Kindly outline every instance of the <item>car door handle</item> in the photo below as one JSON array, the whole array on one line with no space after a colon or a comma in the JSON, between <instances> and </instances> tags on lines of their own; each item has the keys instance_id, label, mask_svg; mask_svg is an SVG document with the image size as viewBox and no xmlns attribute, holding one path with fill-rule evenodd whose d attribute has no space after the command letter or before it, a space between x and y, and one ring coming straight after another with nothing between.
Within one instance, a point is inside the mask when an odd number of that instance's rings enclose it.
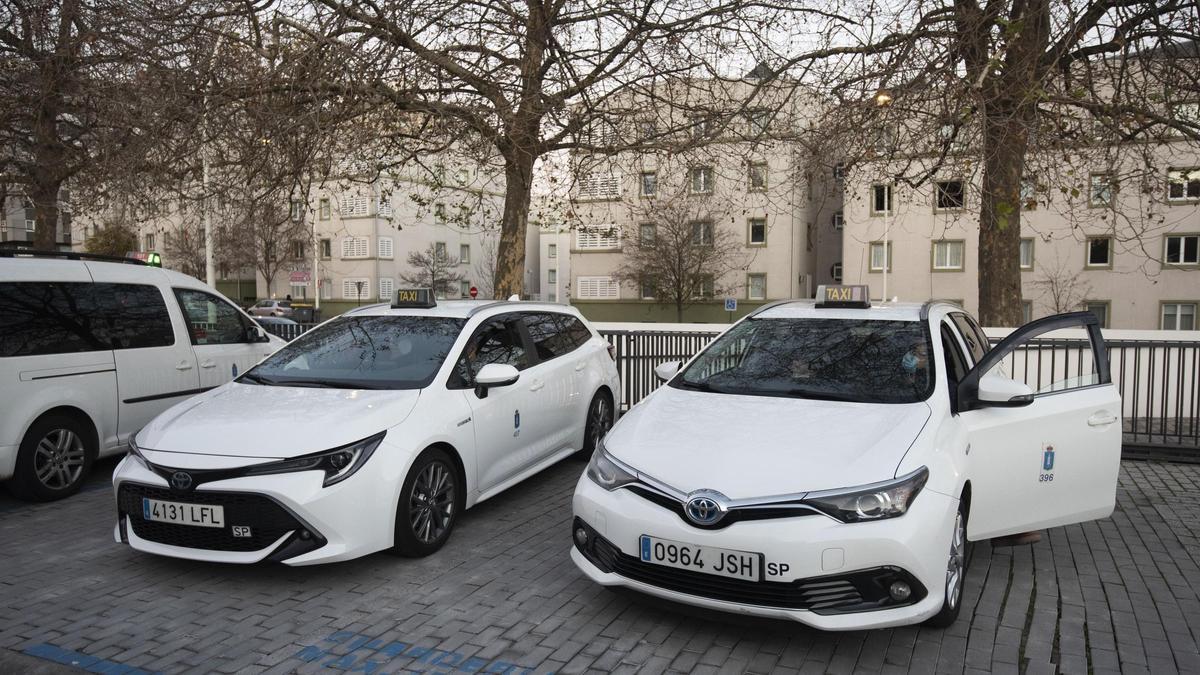
<instances>
[{"instance_id":1,"label":"car door handle","mask_svg":"<svg viewBox=\"0 0 1200 675\"><path fill-rule=\"evenodd\" d=\"M545 385L544 381L539 380L535 380L529 388L529 391L534 392L541 390Z\"/></svg>"},{"instance_id":2,"label":"car door handle","mask_svg":"<svg viewBox=\"0 0 1200 675\"><path fill-rule=\"evenodd\" d=\"M1105 412L1101 412L1095 414L1088 418L1087 422L1089 426L1097 427L1100 426L1106 426L1114 423L1118 420L1118 416Z\"/></svg>"},{"instance_id":3,"label":"car door handle","mask_svg":"<svg viewBox=\"0 0 1200 675\"><path fill-rule=\"evenodd\" d=\"M191 363L186 361L182 361L175 366L176 369L180 371L190 370L193 367Z\"/></svg>"},{"instance_id":4,"label":"car door handle","mask_svg":"<svg viewBox=\"0 0 1200 675\"><path fill-rule=\"evenodd\" d=\"M201 368L209 369L213 368L217 365L215 361L210 360L200 363Z\"/></svg>"},{"instance_id":5,"label":"car door handle","mask_svg":"<svg viewBox=\"0 0 1200 675\"><path fill-rule=\"evenodd\" d=\"M574 368L575 371L578 372L584 370L586 366L586 362L581 362L577 364L576 364Z\"/></svg>"}]
</instances>

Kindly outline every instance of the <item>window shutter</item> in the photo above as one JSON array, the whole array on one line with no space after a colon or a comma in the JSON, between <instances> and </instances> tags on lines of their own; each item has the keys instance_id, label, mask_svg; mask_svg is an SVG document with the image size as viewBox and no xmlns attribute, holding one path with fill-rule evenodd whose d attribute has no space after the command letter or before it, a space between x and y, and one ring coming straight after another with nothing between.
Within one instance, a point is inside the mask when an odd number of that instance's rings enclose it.
<instances>
[{"instance_id":1,"label":"window shutter","mask_svg":"<svg viewBox=\"0 0 1200 675\"><path fill-rule=\"evenodd\" d=\"M389 237L381 237L378 241L378 256L381 258L385 258L389 259L393 258L393 240Z\"/></svg>"},{"instance_id":2,"label":"window shutter","mask_svg":"<svg viewBox=\"0 0 1200 675\"><path fill-rule=\"evenodd\" d=\"M577 278L578 298L607 299L616 299L619 295L619 290L618 285L612 277L604 276L596 276L592 277L581 277Z\"/></svg>"}]
</instances>

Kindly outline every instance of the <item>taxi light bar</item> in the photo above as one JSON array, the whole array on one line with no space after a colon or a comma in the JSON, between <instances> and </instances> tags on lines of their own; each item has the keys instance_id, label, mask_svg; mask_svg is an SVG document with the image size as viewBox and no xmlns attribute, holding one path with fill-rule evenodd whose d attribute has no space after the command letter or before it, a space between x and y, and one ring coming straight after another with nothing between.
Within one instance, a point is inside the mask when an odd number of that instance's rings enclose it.
<instances>
[{"instance_id":1,"label":"taxi light bar","mask_svg":"<svg viewBox=\"0 0 1200 675\"><path fill-rule=\"evenodd\" d=\"M431 289L400 289L396 291L396 298L390 307L395 308L423 308L427 309L436 307L436 301Z\"/></svg>"},{"instance_id":2,"label":"taxi light bar","mask_svg":"<svg viewBox=\"0 0 1200 675\"><path fill-rule=\"evenodd\" d=\"M871 307L869 285L819 285L817 291L817 299L816 308L858 308L865 309Z\"/></svg>"}]
</instances>

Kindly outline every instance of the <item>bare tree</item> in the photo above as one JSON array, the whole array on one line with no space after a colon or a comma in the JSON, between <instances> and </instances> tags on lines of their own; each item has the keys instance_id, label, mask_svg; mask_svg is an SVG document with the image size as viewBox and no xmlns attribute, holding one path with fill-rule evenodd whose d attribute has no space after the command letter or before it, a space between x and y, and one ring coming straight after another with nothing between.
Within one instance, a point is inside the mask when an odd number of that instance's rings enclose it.
<instances>
[{"instance_id":1,"label":"bare tree","mask_svg":"<svg viewBox=\"0 0 1200 675\"><path fill-rule=\"evenodd\" d=\"M634 225L624 234L622 246L623 262L613 275L623 283L631 284L640 290L640 295L674 307L677 321L683 321L683 311L695 303L732 292L734 288L729 282L729 274L744 267L743 239L731 229L721 226L722 214L715 212L710 200L682 193L673 198L656 200L640 209Z\"/></svg>"},{"instance_id":2,"label":"bare tree","mask_svg":"<svg viewBox=\"0 0 1200 675\"><path fill-rule=\"evenodd\" d=\"M1032 283L1053 313L1060 313L1078 310L1091 293L1091 287L1080 271L1072 271L1061 259L1056 258L1054 266L1048 267L1042 264L1038 264L1039 276Z\"/></svg>"},{"instance_id":3,"label":"bare tree","mask_svg":"<svg viewBox=\"0 0 1200 675\"><path fill-rule=\"evenodd\" d=\"M484 237L481 241L480 251L477 260L474 265L473 272L475 280L475 284L480 296L485 298L492 297L498 257L497 243L495 239L490 237Z\"/></svg>"},{"instance_id":4,"label":"bare tree","mask_svg":"<svg viewBox=\"0 0 1200 675\"><path fill-rule=\"evenodd\" d=\"M125 225L113 222L98 226L92 236L87 239L85 247L87 252L97 254L123 257L130 251L137 250L138 246L136 233Z\"/></svg>"},{"instance_id":5,"label":"bare tree","mask_svg":"<svg viewBox=\"0 0 1200 675\"><path fill-rule=\"evenodd\" d=\"M434 244L430 244L424 251L411 251L406 259L411 271L399 275L400 280L411 286L432 289L437 297L457 296L459 292L458 284L465 278L458 270L459 259L443 250L439 251Z\"/></svg>"}]
</instances>

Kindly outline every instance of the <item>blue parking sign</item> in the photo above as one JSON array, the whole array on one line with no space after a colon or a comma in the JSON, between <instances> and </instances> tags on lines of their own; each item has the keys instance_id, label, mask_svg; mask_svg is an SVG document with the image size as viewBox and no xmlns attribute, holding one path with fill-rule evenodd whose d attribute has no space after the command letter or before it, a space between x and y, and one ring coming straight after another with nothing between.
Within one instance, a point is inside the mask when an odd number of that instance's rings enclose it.
<instances>
[{"instance_id":1,"label":"blue parking sign","mask_svg":"<svg viewBox=\"0 0 1200 675\"><path fill-rule=\"evenodd\" d=\"M737 310L737 298L726 298L724 302L725 309L726 311L733 312Z\"/></svg>"}]
</instances>

